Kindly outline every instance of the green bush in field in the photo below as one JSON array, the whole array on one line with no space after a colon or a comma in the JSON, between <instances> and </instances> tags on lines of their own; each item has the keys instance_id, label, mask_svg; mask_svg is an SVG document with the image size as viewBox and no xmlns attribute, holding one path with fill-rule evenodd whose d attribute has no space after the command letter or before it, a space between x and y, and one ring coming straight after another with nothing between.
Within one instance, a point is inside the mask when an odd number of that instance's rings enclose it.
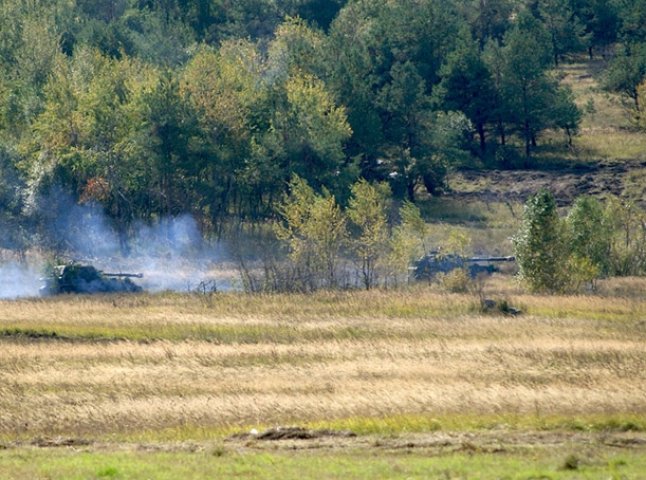
<instances>
[{"instance_id":1,"label":"green bush in field","mask_svg":"<svg viewBox=\"0 0 646 480\"><path fill-rule=\"evenodd\" d=\"M348 260L354 261L358 278L367 290L378 285L398 284L403 278L407 282L410 263L423 254L427 227L417 206L405 201L399 210L399 222L392 227L389 216L393 202L390 189L386 183L370 183L362 179L352 186L349 204L345 210L336 202L335 196L325 189L319 194L301 177L294 175L289 185L290 191L276 209L281 221L274 223L274 232L287 248L289 262L285 271L277 271L275 265L271 268L279 278L280 289L287 288L298 291L311 291L321 288L334 288L342 286L339 263Z\"/></svg>"},{"instance_id":2,"label":"green bush in field","mask_svg":"<svg viewBox=\"0 0 646 480\"><path fill-rule=\"evenodd\" d=\"M564 291L568 286L569 281L567 269L569 253L565 238L564 224L559 217L555 200L552 194L546 190L542 190L526 202L521 229L512 239L521 276L533 291Z\"/></svg>"},{"instance_id":3,"label":"green bush in field","mask_svg":"<svg viewBox=\"0 0 646 480\"><path fill-rule=\"evenodd\" d=\"M610 230L610 243L608 253L608 262L609 274L621 276L642 275L646 274L646 213L630 200L622 200L616 197L611 197L607 203L605 214L605 220Z\"/></svg>"},{"instance_id":4,"label":"green bush in field","mask_svg":"<svg viewBox=\"0 0 646 480\"><path fill-rule=\"evenodd\" d=\"M437 279L442 288L447 291L453 293L467 293L471 284L471 279L468 271L462 268L458 268L449 272L438 274Z\"/></svg>"},{"instance_id":5,"label":"green bush in field","mask_svg":"<svg viewBox=\"0 0 646 480\"><path fill-rule=\"evenodd\" d=\"M297 282L296 289L313 290L322 285L329 287L336 286L337 265L342 247L346 239L346 219L334 196L326 190L321 194L317 194L304 179L294 175L290 183L290 191L278 208L283 221L274 225L276 236L288 245L290 258L297 273L292 279L292 283Z\"/></svg>"},{"instance_id":6,"label":"green bush in field","mask_svg":"<svg viewBox=\"0 0 646 480\"><path fill-rule=\"evenodd\" d=\"M582 196L577 198L566 219L568 240L573 256L589 259L590 263L598 268L600 273L607 274L609 270L609 258L612 230L605 215L604 208L600 201L594 197Z\"/></svg>"},{"instance_id":7,"label":"green bush in field","mask_svg":"<svg viewBox=\"0 0 646 480\"><path fill-rule=\"evenodd\" d=\"M605 206L595 198L584 196L577 199L566 218L559 218L554 198L550 192L543 190L526 202L523 220L520 230L513 240L521 277L525 280L533 291L548 291L553 292L576 291L585 286L594 286L594 279L604 276L643 275L646 271L646 214L633 203L613 197L609 198Z\"/></svg>"},{"instance_id":8,"label":"green bush in field","mask_svg":"<svg viewBox=\"0 0 646 480\"><path fill-rule=\"evenodd\" d=\"M385 183L378 183L372 184L365 180L360 180L352 186L351 191L352 195L346 212L350 221L353 232L351 243L351 249L359 265L361 279L365 288L369 289L375 286L377 281L378 266L385 257L388 251L389 236L388 219L388 210L392 194L389 186Z\"/></svg>"}]
</instances>

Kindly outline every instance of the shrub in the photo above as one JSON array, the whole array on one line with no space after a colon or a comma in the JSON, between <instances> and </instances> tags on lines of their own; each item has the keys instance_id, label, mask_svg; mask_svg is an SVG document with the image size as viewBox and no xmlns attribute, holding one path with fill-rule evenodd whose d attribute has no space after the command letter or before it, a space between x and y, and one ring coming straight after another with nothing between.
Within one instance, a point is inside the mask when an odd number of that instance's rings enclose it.
<instances>
[{"instance_id":1,"label":"shrub","mask_svg":"<svg viewBox=\"0 0 646 480\"><path fill-rule=\"evenodd\" d=\"M569 282L567 269L569 252L565 239L563 224L558 215L555 199L549 191L543 190L527 201L520 230L512 239L521 276L528 284L533 291L540 291L557 292L567 289Z\"/></svg>"},{"instance_id":2,"label":"shrub","mask_svg":"<svg viewBox=\"0 0 646 480\"><path fill-rule=\"evenodd\" d=\"M609 255L611 243L611 229L609 224L606 220L602 204L595 198L587 196L577 198L566 219L568 241L572 254L576 257L575 266L579 267L574 270L581 272L587 270L593 279L600 274L607 274L609 270Z\"/></svg>"},{"instance_id":3,"label":"shrub","mask_svg":"<svg viewBox=\"0 0 646 480\"><path fill-rule=\"evenodd\" d=\"M459 268L443 274L438 274L437 277L439 283L444 290L453 293L465 293L469 291L471 283L471 279L468 272L465 269Z\"/></svg>"}]
</instances>

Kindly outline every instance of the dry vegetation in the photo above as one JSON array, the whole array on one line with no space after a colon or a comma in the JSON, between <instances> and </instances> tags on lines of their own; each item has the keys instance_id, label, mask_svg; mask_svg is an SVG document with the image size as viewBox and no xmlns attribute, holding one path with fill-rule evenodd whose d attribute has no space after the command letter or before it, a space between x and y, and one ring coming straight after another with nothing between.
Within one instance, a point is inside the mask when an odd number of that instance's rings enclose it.
<instances>
[{"instance_id":1,"label":"dry vegetation","mask_svg":"<svg viewBox=\"0 0 646 480\"><path fill-rule=\"evenodd\" d=\"M646 300L639 297L541 297L520 295L506 280L498 279L491 286L527 312L519 318L478 314L473 296L448 295L423 287L404 292L323 293L312 296L247 296L236 294L115 297L73 297L0 303L0 433L5 440L58 435L89 438L126 438L139 435L181 435L199 430L224 433L253 426L298 423L393 431L464 428L530 420L530 428L543 428L554 419L590 421L617 427L619 420L636 429L646 428L646 326ZM606 292L630 291L627 285L605 285Z\"/></svg>"}]
</instances>

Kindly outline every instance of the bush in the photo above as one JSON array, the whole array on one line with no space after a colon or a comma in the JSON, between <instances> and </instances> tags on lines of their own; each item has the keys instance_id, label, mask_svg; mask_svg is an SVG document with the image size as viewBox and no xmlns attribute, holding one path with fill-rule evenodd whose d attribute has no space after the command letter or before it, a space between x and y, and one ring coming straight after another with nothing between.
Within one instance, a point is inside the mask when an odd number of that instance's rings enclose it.
<instances>
[{"instance_id":1,"label":"bush","mask_svg":"<svg viewBox=\"0 0 646 480\"><path fill-rule=\"evenodd\" d=\"M595 198L587 196L577 198L566 219L568 240L572 254L577 258L572 262L575 267L574 271L584 274L582 280L587 281L591 279L585 277L595 278L601 274L607 274L609 270L609 255L611 243L611 229L604 213L604 209L600 201Z\"/></svg>"},{"instance_id":2,"label":"bush","mask_svg":"<svg viewBox=\"0 0 646 480\"><path fill-rule=\"evenodd\" d=\"M558 215L555 199L549 191L543 190L527 201L520 230L512 239L515 249L515 253L522 279L526 281L533 291L546 292L561 292L569 288L568 261L569 253L565 235L564 226Z\"/></svg>"},{"instance_id":3,"label":"bush","mask_svg":"<svg viewBox=\"0 0 646 480\"><path fill-rule=\"evenodd\" d=\"M442 288L447 291L453 293L467 293L470 289L471 283L471 279L468 272L465 269L459 268L446 273L440 274L437 275L437 279Z\"/></svg>"}]
</instances>

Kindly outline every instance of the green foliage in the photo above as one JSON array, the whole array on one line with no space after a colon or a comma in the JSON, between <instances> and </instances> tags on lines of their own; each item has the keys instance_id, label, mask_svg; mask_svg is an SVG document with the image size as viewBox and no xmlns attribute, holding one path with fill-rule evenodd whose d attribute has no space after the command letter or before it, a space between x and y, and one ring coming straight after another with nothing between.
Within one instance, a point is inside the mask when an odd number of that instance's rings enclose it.
<instances>
[{"instance_id":1,"label":"green foliage","mask_svg":"<svg viewBox=\"0 0 646 480\"><path fill-rule=\"evenodd\" d=\"M646 77L646 44L635 46L629 49L621 49L613 59L608 70L606 80L606 88L620 93L632 101L635 114L639 115L642 107L639 101L638 90L639 85L643 82Z\"/></svg>"},{"instance_id":2,"label":"green foliage","mask_svg":"<svg viewBox=\"0 0 646 480\"><path fill-rule=\"evenodd\" d=\"M594 281L601 276L618 275L642 275L646 270L646 243L645 213L633 203L610 196L605 207L595 198L583 196L577 199L565 220L559 218L553 196L548 191L542 191L527 202L520 231L513 239L521 276L534 291L577 291L586 286L594 286Z\"/></svg>"},{"instance_id":3,"label":"green foliage","mask_svg":"<svg viewBox=\"0 0 646 480\"><path fill-rule=\"evenodd\" d=\"M573 454L569 454L565 459L561 467L562 470L578 470L581 463L581 461L577 455Z\"/></svg>"},{"instance_id":4,"label":"green foliage","mask_svg":"<svg viewBox=\"0 0 646 480\"><path fill-rule=\"evenodd\" d=\"M636 113L634 118L636 126L642 131L646 131L646 116L642 114L642 106L646 104L646 77L640 84L637 88L637 99L636 103L640 109L634 113Z\"/></svg>"},{"instance_id":5,"label":"green foliage","mask_svg":"<svg viewBox=\"0 0 646 480\"><path fill-rule=\"evenodd\" d=\"M21 194L21 189L25 187L21 183L20 176L16 168L16 154L1 147L0 148L0 224L5 228L0 228L0 248L14 250L21 252L25 250L28 245L25 220L22 216L22 210L24 206L24 199Z\"/></svg>"},{"instance_id":6,"label":"green foliage","mask_svg":"<svg viewBox=\"0 0 646 480\"><path fill-rule=\"evenodd\" d=\"M285 85L287 104L285 110L277 112L272 126L276 133L282 137L287 162L292 166L288 170L295 171L314 185L336 187L334 179L343 167L344 158L343 145L352 133L346 119L345 108L336 106L333 97L326 89L324 83L315 77L307 74L296 74L288 79Z\"/></svg>"},{"instance_id":7,"label":"green foliage","mask_svg":"<svg viewBox=\"0 0 646 480\"><path fill-rule=\"evenodd\" d=\"M295 175L288 186L290 191L283 201L278 210L284 222L275 224L275 231L278 238L286 242L289 248L289 257L297 271L298 282L307 290L314 290L319 286L318 282L324 280L324 286L332 288L337 286L337 264L343 246L346 240L346 219L334 197L326 191L321 195L316 194L306 181Z\"/></svg>"},{"instance_id":8,"label":"green foliage","mask_svg":"<svg viewBox=\"0 0 646 480\"><path fill-rule=\"evenodd\" d=\"M606 85L633 100L636 124L643 125L641 110L644 78L645 10L641 1L555 0L520 2L509 0L391 0L294 0L187 1L113 0L6 0L0 7L0 140L13 155L20 195L34 198L42 214L53 208L44 201L48 188L61 189L76 202L98 202L123 233L134 220L149 221L186 212L195 214L206 231L217 232L231 217L256 222L270 218L295 172L317 191L329 190L342 205L347 203L351 186L358 178L387 183L396 199L416 200L424 192L438 196L447 190L447 176L452 168L497 160L506 167L519 166L532 154L544 131L565 130L570 144L582 118L570 91L559 87L550 67L568 54L620 42ZM522 141L526 159L516 151ZM402 247L406 235L396 230Z\"/></svg>"},{"instance_id":9,"label":"green foliage","mask_svg":"<svg viewBox=\"0 0 646 480\"><path fill-rule=\"evenodd\" d=\"M483 50L487 42L491 40L496 41L502 41L505 33L509 28L512 21L515 8L517 3L513 0L467 0L462 2L462 14L466 19L473 33L474 38L477 39L480 50Z\"/></svg>"},{"instance_id":10,"label":"green foliage","mask_svg":"<svg viewBox=\"0 0 646 480\"><path fill-rule=\"evenodd\" d=\"M301 71L318 77L326 71L324 46L325 36L319 31L309 27L301 18L288 18L285 22L278 26L275 32L275 37L269 47L269 73L274 79L279 78L284 80L291 74Z\"/></svg>"},{"instance_id":11,"label":"green foliage","mask_svg":"<svg viewBox=\"0 0 646 480\"><path fill-rule=\"evenodd\" d=\"M572 7L570 2L559 0L539 0L538 5L539 14L551 38L552 53L555 65L558 65L562 57L566 53L573 53L583 50L589 45L590 39L589 34L586 34L585 27Z\"/></svg>"},{"instance_id":12,"label":"green foliage","mask_svg":"<svg viewBox=\"0 0 646 480\"><path fill-rule=\"evenodd\" d=\"M573 255L567 260L567 276L568 282L567 289L576 292L580 291L586 287L590 287L594 288L594 281L600 276L601 272L599 265L594 263L589 257L584 257Z\"/></svg>"},{"instance_id":13,"label":"green foliage","mask_svg":"<svg viewBox=\"0 0 646 480\"><path fill-rule=\"evenodd\" d=\"M479 147L482 154L486 151L486 125L492 120L491 116L496 107L496 98L492 76L478 49L477 44L472 41L468 32L462 32L455 49L447 59L442 69L442 80L434 93L438 98L441 106L448 111L462 111L471 122L479 138Z\"/></svg>"},{"instance_id":14,"label":"green foliage","mask_svg":"<svg viewBox=\"0 0 646 480\"><path fill-rule=\"evenodd\" d=\"M563 291L568 285L567 270L568 251L564 235L563 225L559 217L554 198L550 192L543 190L528 200L525 206L522 224L519 232L512 239L521 277L533 291L543 291L556 292Z\"/></svg>"},{"instance_id":15,"label":"green foliage","mask_svg":"<svg viewBox=\"0 0 646 480\"><path fill-rule=\"evenodd\" d=\"M455 228L451 228L447 237L440 245L440 249L444 255L456 255L462 257L466 257L472 254L471 246L472 240L468 234L462 230Z\"/></svg>"},{"instance_id":16,"label":"green foliage","mask_svg":"<svg viewBox=\"0 0 646 480\"><path fill-rule=\"evenodd\" d=\"M414 261L418 259L427 251L426 246L426 238L429 232L428 226L422 217L419 209L411 202L405 201L399 209L400 224L393 228L385 261L387 275L391 277L395 283L399 283L400 279L408 280L410 267Z\"/></svg>"},{"instance_id":17,"label":"green foliage","mask_svg":"<svg viewBox=\"0 0 646 480\"><path fill-rule=\"evenodd\" d=\"M471 283L471 279L468 272L464 269L458 268L446 273L441 273L437 275L437 280L442 288L447 291L453 293L468 293Z\"/></svg>"},{"instance_id":18,"label":"green foliage","mask_svg":"<svg viewBox=\"0 0 646 480\"><path fill-rule=\"evenodd\" d=\"M546 73L551 59L549 34L541 24L526 12L519 19L517 25L505 35L505 45L499 53L500 90L499 97L503 100L499 114L502 122L511 124L515 130L519 132L525 145L525 155L529 158L539 132L560 122L558 115L564 111L578 112L570 96L559 93L559 87L556 81ZM575 129L579 118L575 115L569 115L565 126L570 129ZM558 99L559 109L552 108L555 99Z\"/></svg>"},{"instance_id":19,"label":"green foliage","mask_svg":"<svg viewBox=\"0 0 646 480\"><path fill-rule=\"evenodd\" d=\"M575 14L584 25L586 33L589 37L589 42L588 47L591 56L595 47L599 48L604 48L613 43L617 38L619 22L617 3L604 0L581 0L571 3Z\"/></svg>"},{"instance_id":20,"label":"green foliage","mask_svg":"<svg viewBox=\"0 0 646 480\"><path fill-rule=\"evenodd\" d=\"M357 265L361 281L365 288L369 289L379 284L386 285L407 282L410 264L424 253L428 228L418 208L410 202L404 202L399 210L399 223L391 227L388 217L392 202L390 190L386 183L374 184L361 180L352 186L348 207L343 211L334 198L326 189L320 195L303 179L294 174L289 185L289 194L285 196L277 211L281 221L274 224L274 231L278 239L287 246L292 272L283 272L282 276L290 278L291 289L310 291L320 288L334 288L348 283L349 268L344 267L345 278L339 275L339 264L342 259L351 257Z\"/></svg>"},{"instance_id":21,"label":"green foliage","mask_svg":"<svg viewBox=\"0 0 646 480\"><path fill-rule=\"evenodd\" d=\"M377 266L383 259L387 252L389 236L388 215L388 210L391 193L390 189L386 183L372 184L362 179L353 185L351 190L352 194L347 210L347 214L352 226L353 232L351 243L351 248L360 267L363 286L367 289L373 288L377 281Z\"/></svg>"},{"instance_id":22,"label":"green foliage","mask_svg":"<svg viewBox=\"0 0 646 480\"><path fill-rule=\"evenodd\" d=\"M597 273L608 274L610 269L609 258L612 235L611 229L600 201L592 197L582 196L575 201L566 219L568 243L573 256L577 259L575 263L584 271L591 272L596 269ZM592 278L597 276L592 274Z\"/></svg>"},{"instance_id":23,"label":"green foliage","mask_svg":"<svg viewBox=\"0 0 646 480\"><path fill-rule=\"evenodd\" d=\"M628 200L622 200L612 196L606 205L605 220L611 232L611 239L608 260L611 274L618 275L643 275L646 271L646 214L635 203Z\"/></svg>"}]
</instances>

